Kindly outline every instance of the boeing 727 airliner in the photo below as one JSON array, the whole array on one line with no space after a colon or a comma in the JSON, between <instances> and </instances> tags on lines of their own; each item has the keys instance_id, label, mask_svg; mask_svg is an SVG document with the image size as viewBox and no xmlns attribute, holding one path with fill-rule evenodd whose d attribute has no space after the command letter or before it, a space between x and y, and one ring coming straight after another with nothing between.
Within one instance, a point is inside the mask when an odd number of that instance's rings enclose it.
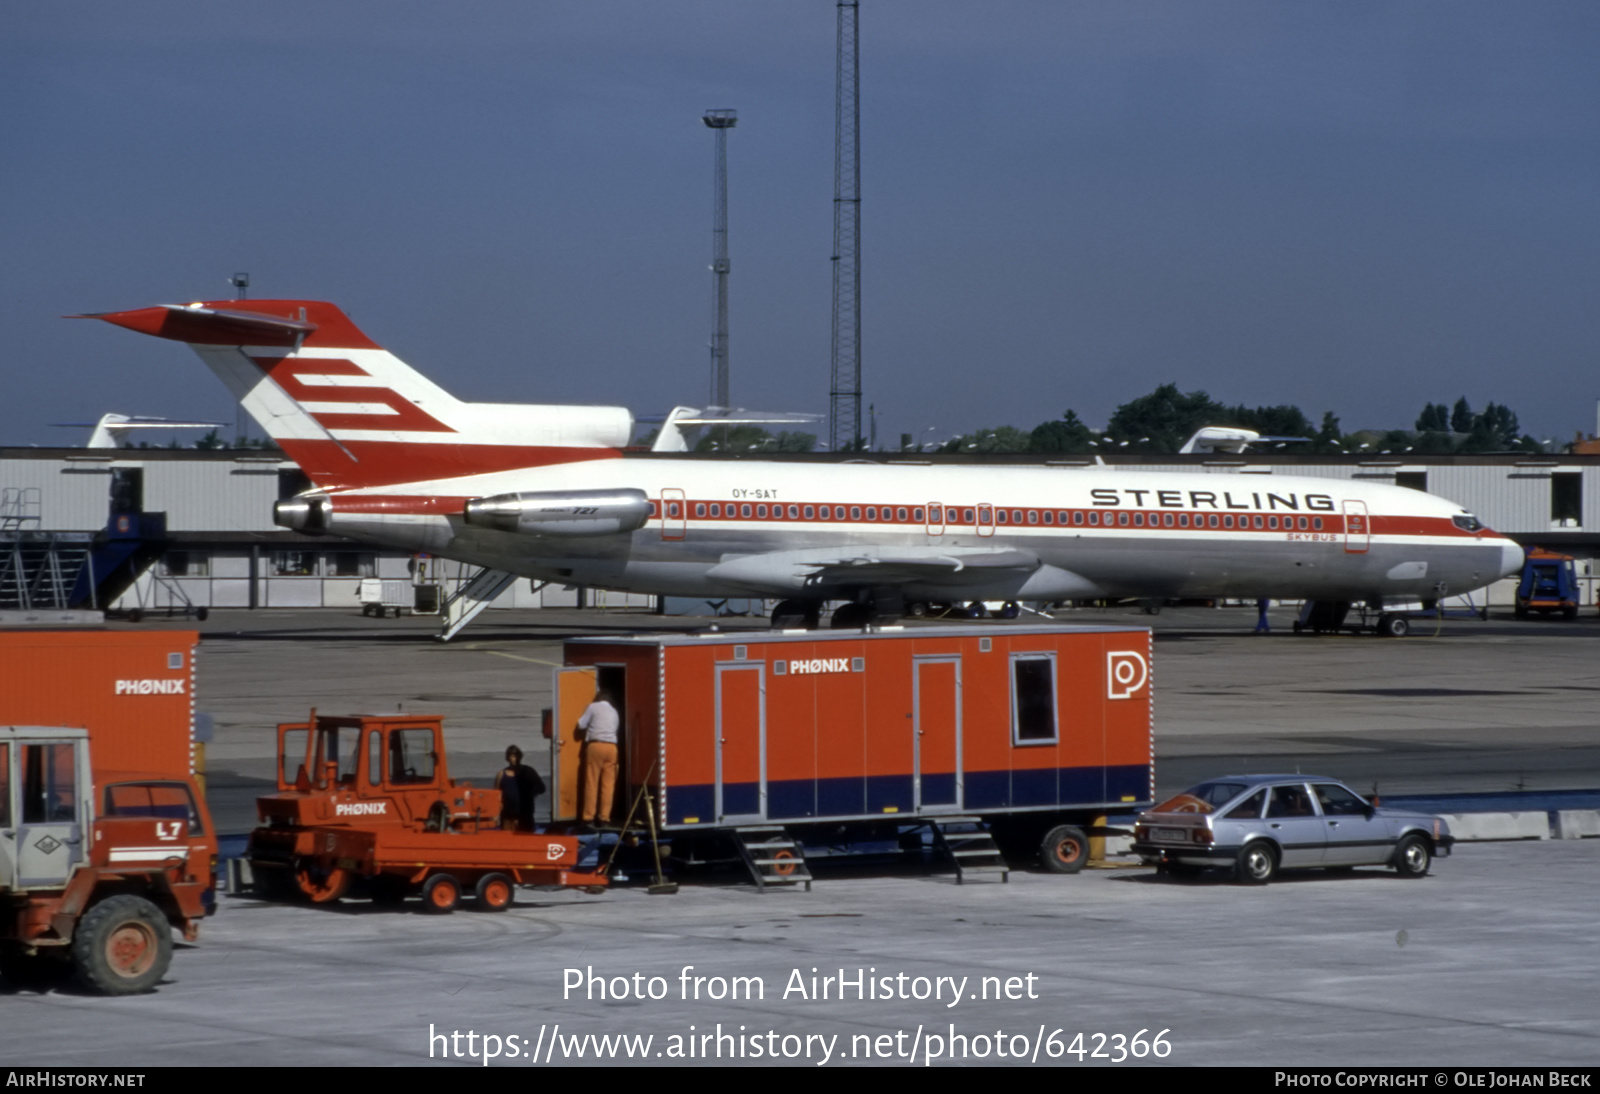
<instances>
[{"instance_id":1,"label":"boeing 727 airliner","mask_svg":"<svg viewBox=\"0 0 1600 1094\"><path fill-rule=\"evenodd\" d=\"M896 615L906 602L1244 596L1383 606L1469 592L1520 569L1524 552L1451 501L1395 486L1322 478L1089 469L807 463L624 454L633 420L624 408L466 403L456 399L367 338L336 306L318 301L255 300L169 305L91 316L118 326L189 344L311 480L313 489L278 503L274 519L284 527L451 558L485 568L472 593L483 603L517 575L611 589L684 596L781 598L775 618L815 621L825 599L852 602L833 614L836 626Z\"/></svg>"}]
</instances>

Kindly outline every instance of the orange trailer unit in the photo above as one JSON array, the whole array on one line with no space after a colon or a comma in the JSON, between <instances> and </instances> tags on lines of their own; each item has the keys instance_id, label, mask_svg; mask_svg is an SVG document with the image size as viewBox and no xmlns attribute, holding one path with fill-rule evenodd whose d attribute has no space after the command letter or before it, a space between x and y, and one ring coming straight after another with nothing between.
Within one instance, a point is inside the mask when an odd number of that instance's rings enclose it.
<instances>
[{"instance_id":1,"label":"orange trailer unit","mask_svg":"<svg viewBox=\"0 0 1600 1094\"><path fill-rule=\"evenodd\" d=\"M557 670L553 747L555 820L579 817L579 748L572 730L599 686L611 692L623 717L624 776L632 794L648 779L662 830L681 834L763 824L787 826L919 820L956 813L982 818L1010 850L1050 849L1038 842L1060 824L1085 824L1106 813L1139 810L1153 794L1150 632L1138 627L1009 626L893 629L865 633L761 632L575 639L565 644L565 668Z\"/></svg>"},{"instance_id":2,"label":"orange trailer unit","mask_svg":"<svg viewBox=\"0 0 1600 1094\"><path fill-rule=\"evenodd\" d=\"M0 724L87 728L97 771L180 772L192 774L204 768L194 736L194 667L198 633L193 631L0 630Z\"/></svg>"}]
</instances>

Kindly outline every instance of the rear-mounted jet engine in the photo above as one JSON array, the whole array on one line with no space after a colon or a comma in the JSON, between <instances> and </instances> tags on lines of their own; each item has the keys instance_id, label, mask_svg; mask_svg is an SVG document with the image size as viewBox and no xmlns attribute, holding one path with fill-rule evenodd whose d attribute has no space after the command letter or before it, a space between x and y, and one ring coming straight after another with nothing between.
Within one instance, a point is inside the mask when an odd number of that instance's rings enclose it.
<instances>
[{"instance_id":1,"label":"rear-mounted jet engine","mask_svg":"<svg viewBox=\"0 0 1600 1094\"><path fill-rule=\"evenodd\" d=\"M468 501L465 506L465 519L467 524L508 532L545 536L590 536L628 533L642 528L651 517L651 505L644 491L636 489L614 489L559 492L525 492L497 495Z\"/></svg>"}]
</instances>

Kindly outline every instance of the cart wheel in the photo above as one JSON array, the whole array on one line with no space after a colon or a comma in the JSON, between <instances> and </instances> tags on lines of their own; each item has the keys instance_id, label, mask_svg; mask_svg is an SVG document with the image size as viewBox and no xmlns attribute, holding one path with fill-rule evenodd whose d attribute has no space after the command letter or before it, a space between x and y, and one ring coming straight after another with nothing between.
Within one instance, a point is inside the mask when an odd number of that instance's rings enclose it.
<instances>
[{"instance_id":1,"label":"cart wheel","mask_svg":"<svg viewBox=\"0 0 1600 1094\"><path fill-rule=\"evenodd\" d=\"M444 872L430 876L422 887L423 909L432 914L447 914L453 911L459 902L461 894L460 884L455 877Z\"/></svg>"},{"instance_id":2,"label":"cart wheel","mask_svg":"<svg viewBox=\"0 0 1600 1094\"><path fill-rule=\"evenodd\" d=\"M134 608L129 610L127 617L129 622L134 623L138 623L142 621L143 617L142 609Z\"/></svg>"},{"instance_id":3,"label":"cart wheel","mask_svg":"<svg viewBox=\"0 0 1600 1094\"><path fill-rule=\"evenodd\" d=\"M483 876L478 882L475 889L477 906L480 911L501 912L510 908L513 904L515 891L512 882L505 874L491 873Z\"/></svg>"},{"instance_id":4,"label":"cart wheel","mask_svg":"<svg viewBox=\"0 0 1600 1094\"><path fill-rule=\"evenodd\" d=\"M202 606L196 609L195 614L196 620L202 622L206 621L209 615L209 611L208 607Z\"/></svg>"}]
</instances>

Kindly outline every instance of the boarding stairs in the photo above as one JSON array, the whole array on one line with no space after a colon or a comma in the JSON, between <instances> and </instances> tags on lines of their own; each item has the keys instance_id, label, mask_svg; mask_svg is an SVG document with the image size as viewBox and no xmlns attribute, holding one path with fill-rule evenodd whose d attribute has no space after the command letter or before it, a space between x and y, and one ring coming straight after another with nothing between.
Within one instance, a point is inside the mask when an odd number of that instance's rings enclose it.
<instances>
[{"instance_id":1,"label":"boarding stairs","mask_svg":"<svg viewBox=\"0 0 1600 1094\"><path fill-rule=\"evenodd\" d=\"M484 567L447 599L443 607L440 633L435 636L438 641L449 641L482 612L516 580L516 574Z\"/></svg>"},{"instance_id":2,"label":"boarding stairs","mask_svg":"<svg viewBox=\"0 0 1600 1094\"><path fill-rule=\"evenodd\" d=\"M731 833L734 844L759 890L803 885L806 891L810 891L812 881L801 843L780 826L751 826L735 828Z\"/></svg>"},{"instance_id":3,"label":"boarding stairs","mask_svg":"<svg viewBox=\"0 0 1600 1094\"><path fill-rule=\"evenodd\" d=\"M81 532L50 532L28 529L11 520L0 531L0 609L25 610L64 610L73 606L74 590L89 561L93 545L93 534Z\"/></svg>"},{"instance_id":4,"label":"boarding stairs","mask_svg":"<svg viewBox=\"0 0 1600 1094\"><path fill-rule=\"evenodd\" d=\"M938 817L930 821L934 845L948 855L955 868L958 884L964 884L968 877L991 876L998 874L1002 883L1009 882L1009 868L986 823L980 817L952 815Z\"/></svg>"}]
</instances>

